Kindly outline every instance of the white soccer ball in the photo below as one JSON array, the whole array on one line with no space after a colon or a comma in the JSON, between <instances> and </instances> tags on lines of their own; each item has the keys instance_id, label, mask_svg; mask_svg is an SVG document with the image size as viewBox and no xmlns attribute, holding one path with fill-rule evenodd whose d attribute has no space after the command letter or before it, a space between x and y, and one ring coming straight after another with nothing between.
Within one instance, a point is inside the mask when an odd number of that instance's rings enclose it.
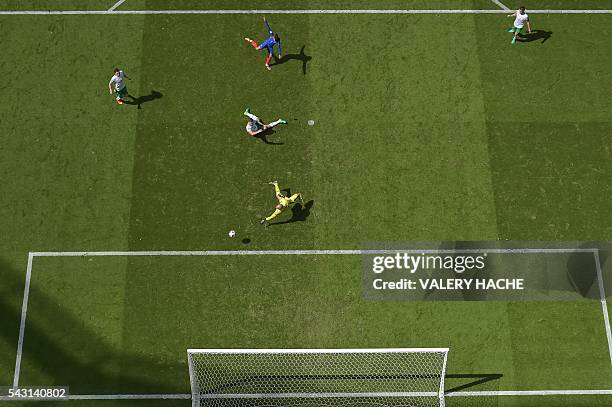
<instances>
[{"instance_id":1,"label":"white soccer ball","mask_svg":"<svg viewBox=\"0 0 612 407\"><path fill-rule=\"evenodd\" d=\"M236 231L234 230L230 230L228 233L229 237L235 237L236 233Z\"/></svg>"}]
</instances>

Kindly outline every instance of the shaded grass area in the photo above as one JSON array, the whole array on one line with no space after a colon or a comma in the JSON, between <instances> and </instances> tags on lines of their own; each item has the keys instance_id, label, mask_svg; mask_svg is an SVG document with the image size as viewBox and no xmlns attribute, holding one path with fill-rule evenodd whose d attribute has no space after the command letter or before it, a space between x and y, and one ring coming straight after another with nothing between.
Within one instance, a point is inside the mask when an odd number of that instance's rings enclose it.
<instances>
[{"instance_id":1,"label":"shaded grass area","mask_svg":"<svg viewBox=\"0 0 612 407\"><path fill-rule=\"evenodd\" d=\"M110 20L93 16L76 17L72 19L49 16L14 16L0 18L5 43L0 68L7 72L17 72L15 79L2 84L3 102L0 106L0 133L2 137L0 148L0 170L4 175L0 190L2 201L0 212L3 222L0 249L2 264L0 268L0 296L8 310L0 320L0 384L8 383L12 380L27 254L31 250L60 250L68 247L88 250L94 247L125 248L129 215L136 110L117 110L107 86L115 64L121 64L128 72L140 69L142 17L132 17L113 29L123 40L122 46L126 55L118 56L113 48L103 44ZM129 82L131 92L138 93L138 82Z\"/></svg>"},{"instance_id":2,"label":"shaded grass area","mask_svg":"<svg viewBox=\"0 0 612 407\"><path fill-rule=\"evenodd\" d=\"M608 135L612 130L612 122L606 123L565 123L556 125L551 123L531 123L524 128L526 137L518 137L512 124L495 123L489 125L492 160L495 164L493 173L497 204L500 236L506 238L526 237L539 240L596 240L612 236L612 219L609 211L602 211L612 191L612 187L604 181L612 177L612 153Z\"/></svg>"}]
</instances>

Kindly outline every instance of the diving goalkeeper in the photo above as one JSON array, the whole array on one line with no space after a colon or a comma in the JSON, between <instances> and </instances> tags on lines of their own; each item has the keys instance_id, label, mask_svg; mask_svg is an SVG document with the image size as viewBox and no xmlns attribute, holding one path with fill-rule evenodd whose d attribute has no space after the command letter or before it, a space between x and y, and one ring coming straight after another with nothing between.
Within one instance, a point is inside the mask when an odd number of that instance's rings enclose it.
<instances>
[{"instance_id":1,"label":"diving goalkeeper","mask_svg":"<svg viewBox=\"0 0 612 407\"><path fill-rule=\"evenodd\" d=\"M287 208L295 204L299 198L301 205L303 202L303 197L301 193L297 193L287 197L282 193L278 185L278 181L273 181L269 183L269 184L274 186L276 199L278 200L278 204L275 207L275 211L271 215L266 218L261 220L260 223L267 226L269 221L275 218L280 214Z\"/></svg>"}]
</instances>

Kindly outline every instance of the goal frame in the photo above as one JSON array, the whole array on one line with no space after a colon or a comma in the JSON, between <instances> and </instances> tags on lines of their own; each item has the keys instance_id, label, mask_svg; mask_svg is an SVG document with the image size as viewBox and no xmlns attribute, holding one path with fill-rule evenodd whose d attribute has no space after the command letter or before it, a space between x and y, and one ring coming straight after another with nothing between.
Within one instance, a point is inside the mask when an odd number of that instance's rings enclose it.
<instances>
[{"instance_id":1,"label":"goal frame","mask_svg":"<svg viewBox=\"0 0 612 407\"><path fill-rule=\"evenodd\" d=\"M440 407L445 407L444 392L444 386L449 348L369 348L347 349L328 349L187 349L188 362L191 390L192 407L199 407L201 398L199 386L196 380L196 373L192 355L203 354L243 354L247 355L256 354L329 354L390 353L444 353L440 374L440 383L437 392L424 392L420 393L410 392L361 393L289 393L279 394L272 393L263 395L257 394L225 395L219 397L228 398L316 398L379 396L392 397L438 397Z\"/></svg>"}]
</instances>

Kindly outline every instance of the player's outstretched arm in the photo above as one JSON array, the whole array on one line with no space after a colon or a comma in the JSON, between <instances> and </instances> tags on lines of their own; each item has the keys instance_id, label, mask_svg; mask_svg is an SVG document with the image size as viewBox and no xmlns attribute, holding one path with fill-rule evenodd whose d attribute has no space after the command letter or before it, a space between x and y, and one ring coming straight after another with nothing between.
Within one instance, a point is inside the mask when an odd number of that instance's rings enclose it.
<instances>
[{"instance_id":1,"label":"player's outstretched arm","mask_svg":"<svg viewBox=\"0 0 612 407\"><path fill-rule=\"evenodd\" d=\"M518 11L516 11L513 13L506 16L508 17L515 17L517 15Z\"/></svg>"},{"instance_id":2,"label":"player's outstretched arm","mask_svg":"<svg viewBox=\"0 0 612 407\"><path fill-rule=\"evenodd\" d=\"M262 128L261 128L256 131L247 130L247 131L251 136L255 136L259 134L265 130Z\"/></svg>"},{"instance_id":3,"label":"player's outstretched arm","mask_svg":"<svg viewBox=\"0 0 612 407\"><path fill-rule=\"evenodd\" d=\"M273 32L266 18L267 17L264 17L264 21L268 31L271 36L273 33Z\"/></svg>"},{"instance_id":4,"label":"player's outstretched arm","mask_svg":"<svg viewBox=\"0 0 612 407\"><path fill-rule=\"evenodd\" d=\"M109 92L112 96L113 91L112 90L112 85L114 81L114 77L112 78L111 79L108 86L109 90Z\"/></svg>"},{"instance_id":5,"label":"player's outstretched arm","mask_svg":"<svg viewBox=\"0 0 612 407\"><path fill-rule=\"evenodd\" d=\"M528 33L529 31L530 35L532 31L529 19L527 22L528 29Z\"/></svg>"}]
</instances>

